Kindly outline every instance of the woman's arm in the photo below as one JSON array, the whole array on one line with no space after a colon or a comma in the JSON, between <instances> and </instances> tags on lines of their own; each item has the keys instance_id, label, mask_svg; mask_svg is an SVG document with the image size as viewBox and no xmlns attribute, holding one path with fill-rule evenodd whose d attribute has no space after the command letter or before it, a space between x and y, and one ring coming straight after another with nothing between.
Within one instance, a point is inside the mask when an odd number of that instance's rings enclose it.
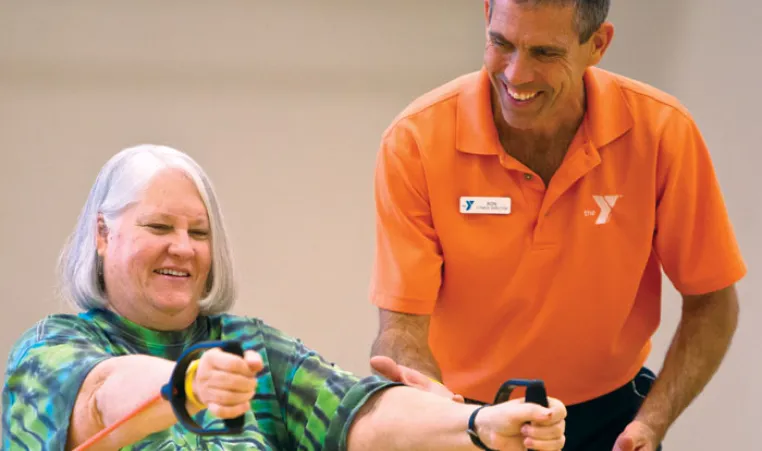
<instances>
[{"instance_id":1,"label":"woman's arm","mask_svg":"<svg viewBox=\"0 0 762 451\"><path fill-rule=\"evenodd\" d=\"M148 399L154 397L169 380L175 362L142 354L110 358L96 365L84 380L74 405L68 434L67 449L73 449L103 429L118 421ZM116 449L138 441L151 434L166 429L175 423L176 419L168 402L161 399L119 427L90 449ZM189 411L194 414L199 410L189 406Z\"/></svg>"},{"instance_id":2,"label":"woman's arm","mask_svg":"<svg viewBox=\"0 0 762 451\"><path fill-rule=\"evenodd\" d=\"M448 391L434 390L437 394L403 385L399 382L377 376L359 377L332 363L299 341L272 327L262 324L261 329L277 398L284 416L288 438L280 444L282 448L311 450L328 449L358 451L372 449L418 451L431 449L444 450L477 450L467 433L468 419L477 406L464 404ZM535 449L557 451L562 449L565 409L559 401L550 398L551 409L517 400L483 408L476 417L476 428L482 441L494 449L525 451L524 445L535 443L525 437L545 440L530 447ZM388 362L377 360L376 367L388 366Z\"/></svg>"},{"instance_id":3,"label":"woman's arm","mask_svg":"<svg viewBox=\"0 0 762 451\"><path fill-rule=\"evenodd\" d=\"M458 403L442 397L410 387L391 387L372 398L362 407L350 429L348 440L349 451L371 449L398 450L419 450L434 449L446 451L476 450L467 432L468 419L477 406ZM527 447L538 450L561 450L564 442L565 417L566 413L564 406L556 400L551 400L550 409L538 405L525 403L521 399L483 408L477 415L475 425L480 438L491 449L507 451L524 451Z\"/></svg>"},{"instance_id":4,"label":"woman's arm","mask_svg":"<svg viewBox=\"0 0 762 451\"><path fill-rule=\"evenodd\" d=\"M101 430L122 419L142 403L158 394L162 386L169 381L175 362L143 354L110 358L98 364L86 377L75 402L68 437L67 449L73 449ZM255 352L247 351L244 359L212 348L201 356L194 383L194 392L199 400L206 405L211 413L221 418L232 418L247 412L256 386L255 376L262 366L261 358ZM137 442L153 433L164 430L176 423L176 419L169 403L162 398L120 426L88 450L115 449ZM200 409L189 404L188 409L191 414L197 413Z\"/></svg>"}]
</instances>

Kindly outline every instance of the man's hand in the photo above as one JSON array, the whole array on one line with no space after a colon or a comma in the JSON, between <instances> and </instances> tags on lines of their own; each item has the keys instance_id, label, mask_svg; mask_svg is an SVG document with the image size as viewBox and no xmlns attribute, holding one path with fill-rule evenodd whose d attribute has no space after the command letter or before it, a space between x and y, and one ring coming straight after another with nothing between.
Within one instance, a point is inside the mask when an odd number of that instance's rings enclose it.
<instances>
[{"instance_id":1,"label":"man's hand","mask_svg":"<svg viewBox=\"0 0 762 451\"><path fill-rule=\"evenodd\" d=\"M370 362L372 368L381 375L395 382L399 382L411 387L432 393L452 400L461 403L465 402L463 396L454 394L444 385L428 377L422 373L414 369L398 364L391 358L384 356L373 356Z\"/></svg>"},{"instance_id":2,"label":"man's hand","mask_svg":"<svg viewBox=\"0 0 762 451\"><path fill-rule=\"evenodd\" d=\"M619 436L612 451L656 451L659 441L654 431L649 426L642 422L637 420L630 423Z\"/></svg>"}]
</instances>

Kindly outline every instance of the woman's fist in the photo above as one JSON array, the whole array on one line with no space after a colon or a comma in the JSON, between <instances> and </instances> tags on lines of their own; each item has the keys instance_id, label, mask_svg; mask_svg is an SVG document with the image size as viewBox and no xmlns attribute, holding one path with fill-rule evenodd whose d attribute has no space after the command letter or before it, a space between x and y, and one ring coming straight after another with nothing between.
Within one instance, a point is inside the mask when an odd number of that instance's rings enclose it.
<instances>
[{"instance_id":1,"label":"woman's fist","mask_svg":"<svg viewBox=\"0 0 762 451\"><path fill-rule=\"evenodd\" d=\"M243 357L230 353L225 352L218 348L213 348L203 353L200 358L193 383L193 391L197 399L206 406L210 413L221 419L235 418L242 415L250 409L250 402L254 395L256 388L256 375L263 369L263 361L259 354L250 350L245 351Z\"/></svg>"}]
</instances>

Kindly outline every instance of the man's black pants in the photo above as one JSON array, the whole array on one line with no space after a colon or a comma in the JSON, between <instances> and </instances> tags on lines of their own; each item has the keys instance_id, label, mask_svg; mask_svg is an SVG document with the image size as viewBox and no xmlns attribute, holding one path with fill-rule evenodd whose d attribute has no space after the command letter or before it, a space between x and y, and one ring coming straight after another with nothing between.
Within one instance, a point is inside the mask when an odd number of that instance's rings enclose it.
<instances>
[{"instance_id":1,"label":"man's black pants","mask_svg":"<svg viewBox=\"0 0 762 451\"><path fill-rule=\"evenodd\" d=\"M586 402L567 406L566 431L566 444L563 451L612 451L618 437L626 427L634 418L645 396L649 391L655 377L654 373L644 367L639 372L634 379L618 389L605 395ZM552 389L549 389L548 395L552 396ZM659 446L656 451L661 451L663 447Z\"/></svg>"},{"instance_id":2,"label":"man's black pants","mask_svg":"<svg viewBox=\"0 0 762 451\"><path fill-rule=\"evenodd\" d=\"M567 419L565 451L612 451L617 438L626 427L634 418L645 396L649 391L655 376L648 368L642 368L633 380L613 392L583 403L567 406ZM656 451L662 450L661 445Z\"/></svg>"}]
</instances>

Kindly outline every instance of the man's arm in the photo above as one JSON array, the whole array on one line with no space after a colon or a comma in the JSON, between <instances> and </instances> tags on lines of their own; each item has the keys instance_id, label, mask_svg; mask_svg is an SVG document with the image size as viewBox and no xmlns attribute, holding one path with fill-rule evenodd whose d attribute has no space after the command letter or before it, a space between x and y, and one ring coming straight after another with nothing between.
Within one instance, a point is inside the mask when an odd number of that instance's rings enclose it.
<instances>
[{"instance_id":1,"label":"man's arm","mask_svg":"<svg viewBox=\"0 0 762 451\"><path fill-rule=\"evenodd\" d=\"M713 376L727 352L736 328L739 309L735 285L705 295L691 296L683 296L682 316L670 347L666 355L663 367L635 419L650 427L656 435L657 442L661 441L672 424L704 388Z\"/></svg>"},{"instance_id":2,"label":"man's arm","mask_svg":"<svg viewBox=\"0 0 762 451\"><path fill-rule=\"evenodd\" d=\"M398 364L414 369L437 381L441 381L441 371L428 345L430 315L417 315L394 312L386 309L379 309L379 332L372 346L371 356L388 356Z\"/></svg>"}]
</instances>

